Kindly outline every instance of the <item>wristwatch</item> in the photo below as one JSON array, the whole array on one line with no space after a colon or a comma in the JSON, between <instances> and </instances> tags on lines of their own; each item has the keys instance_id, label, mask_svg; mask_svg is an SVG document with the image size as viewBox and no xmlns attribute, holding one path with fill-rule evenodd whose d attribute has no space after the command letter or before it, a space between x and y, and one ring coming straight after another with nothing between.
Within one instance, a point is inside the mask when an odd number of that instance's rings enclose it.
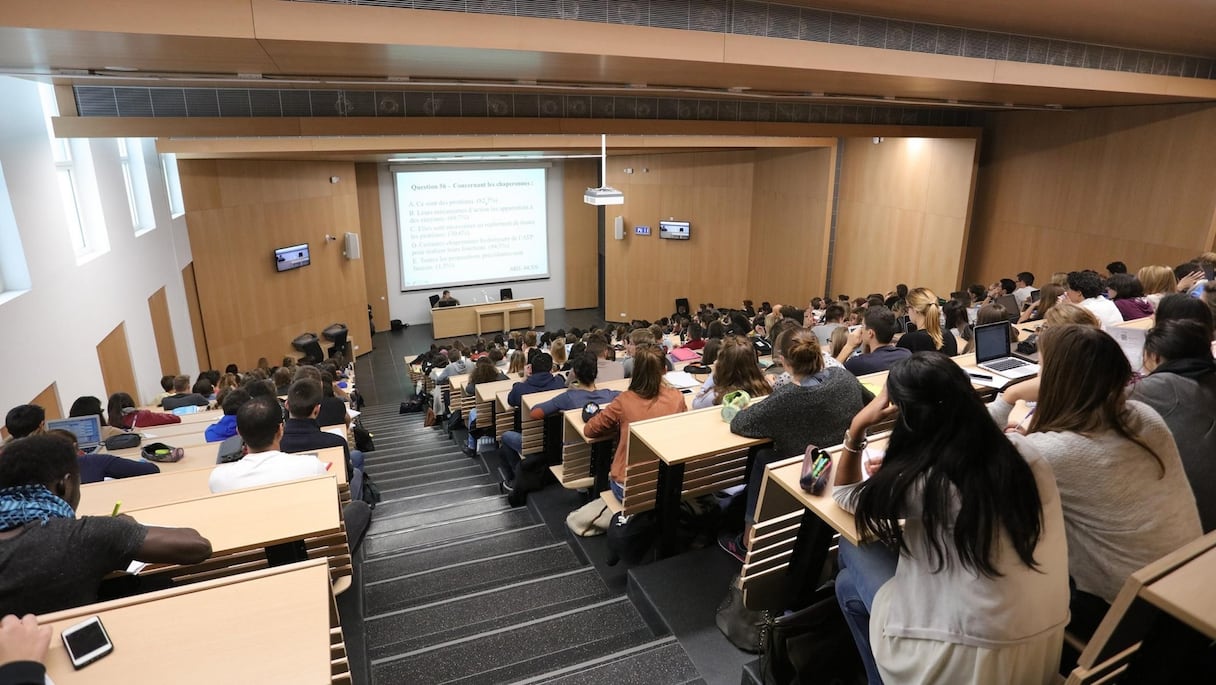
<instances>
[{"instance_id":1,"label":"wristwatch","mask_svg":"<svg viewBox=\"0 0 1216 685\"><path fill-rule=\"evenodd\" d=\"M864 432L863 432L856 445L850 445L851 436L846 428L842 445L844 449L857 453L859 453L867 447L868 443L868 439Z\"/></svg>"}]
</instances>

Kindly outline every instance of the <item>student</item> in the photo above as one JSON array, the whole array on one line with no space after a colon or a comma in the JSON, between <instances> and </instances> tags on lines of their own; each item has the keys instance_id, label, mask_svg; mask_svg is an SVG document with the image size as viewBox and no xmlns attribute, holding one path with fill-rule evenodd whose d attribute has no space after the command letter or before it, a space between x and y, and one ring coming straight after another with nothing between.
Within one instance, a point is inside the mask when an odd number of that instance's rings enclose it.
<instances>
[{"instance_id":1,"label":"student","mask_svg":"<svg viewBox=\"0 0 1216 685\"><path fill-rule=\"evenodd\" d=\"M1183 467L1196 499L1203 531L1207 533L1216 530L1216 364L1212 357L1210 338L1201 323L1189 320L1175 320L1157 323L1147 334L1144 343L1144 373L1149 374L1133 386L1129 399L1142 402L1156 410L1169 428L1178 447Z\"/></svg>"},{"instance_id":2,"label":"student","mask_svg":"<svg viewBox=\"0 0 1216 685\"><path fill-rule=\"evenodd\" d=\"M507 370L508 374L518 374L524 372L526 365L526 359L524 353L518 350L513 350L510 355Z\"/></svg>"},{"instance_id":3,"label":"student","mask_svg":"<svg viewBox=\"0 0 1216 685\"><path fill-rule=\"evenodd\" d=\"M173 394L173 385L174 375L163 375L160 380L160 384L162 388L162 392L152 398L149 404L153 406L160 406L164 398Z\"/></svg>"},{"instance_id":4,"label":"student","mask_svg":"<svg viewBox=\"0 0 1216 685\"><path fill-rule=\"evenodd\" d=\"M281 367L272 372L272 380L275 386L275 391L277 396L283 396L288 394L291 385L293 381L294 373L291 368Z\"/></svg>"},{"instance_id":5,"label":"student","mask_svg":"<svg viewBox=\"0 0 1216 685\"><path fill-rule=\"evenodd\" d=\"M80 500L80 465L70 444L57 436L36 435L8 443L0 460L0 614L43 614L97 602L100 582L110 573L126 569L133 560L158 563L197 564L211 556L211 544L193 529L143 526L127 515L77 517L74 510Z\"/></svg>"},{"instance_id":6,"label":"student","mask_svg":"<svg viewBox=\"0 0 1216 685\"><path fill-rule=\"evenodd\" d=\"M691 350L700 350L704 348L706 342L703 338L704 330L701 324L697 322L692 322L688 328L688 341L681 346Z\"/></svg>"},{"instance_id":7,"label":"student","mask_svg":"<svg viewBox=\"0 0 1216 685\"><path fill-rule=\"evenodd\" d=\"M209 400L200 394L190 392L191 388L189 375L177 375L173 381L174 394L167 396L162 400L161 405L167 412L185 406L196 406L205 407L209 404Z\"/></svg>"},{"instance_id":8,"label":"student","mask_svg":"<svg viewBox=\"0 0 1216 685\"><path fill-rule=\"evenodd\" d=\"M1098 320L1103 329L1122 323L1123 317L1119 310L1114 303L1102 296L1103 290L1101 281L1096 273L1085 271L1073 271L1068 274L1067 298L1071 303L1076 304L1090 311Z\"/></svg>"},{"instance_id":9,"label":"student","mask_svg":"<svg viewBox=\"0 0 1216 685\"><path fill-rule=\"evenodd\" d=\"M226 392L221 403L223 415L218 421L208 426L205 430L204 435L206 442L220 442L237 435L236 416L237 412L242 405L251 398L247 390L241 388L237 388Z\"/></svg>"},{"instance_id":10,"label":"student","mask_svg":"<svg viewBox=\"0 0 1216 685\"><path fill-rule=\"evenodd\" d=\"M106 412L110 425L125 431L151 427L161 425L181 423L181 417L171 414L137 409L134 400L128 393L119 392L111 395L108 399Z\"/></svg>"},{"instance_id":11,"label":"student","mask_svg":"<svg viewBox=\"0 0 1216 685\"><path fill-rule=\"evenodd\" d=\"M455 306L460 304L459 300L455 298L451 295L450 291L445 289L442 293L437 303L437 306Z\"/></svg>"},{"instance_id":12,"label":"student","mask_svg":"<svg viewBox=\"0 0 1216 685\"><path fill-rule=\"evenodd\" d=\"M1052 325L1039 336L1042 374L1036 379L1013 385L1000 394L988 408L999 426L1004 427L1017 400L1037 401L1024 439L1050 463L1062 498L1068 544L1069 570L1076 587L1071 601L1073 632L1088 635L1095 628L1130 574L1202 535L1198 511L1176 444L1165 421L1150 406L1126 398L1125 389L1132 377L1131 367L1116 341L1101 331L1084 325Z\"/></svg>"},{"instance_id":13,"label":"student","mask_svg":"<svg viewBox=\"0 0 1216 685\"><path fill-rule=\"evenodd\" d=\"M835 468L834 500L855 516L858 533L878 542L857 546L841 541L836 595L863 660L870 683L971 683L1019 685L1055 683L1068 615L1068 565L1061 500L1048 463L1021 440L1012 441L985 417L985 410L962 369L942 354L921 352L891 368L885 390L850 421ZM860 479L867 429L898 414L881 465L865 483Z\"/></svg>"},{"instance_id":14,"label":"student","mask_svg":"<svg viewBox=\"0 0 1216 685\"><path fill-rule=\"evenodd\" d=\"M1176 293L1163 297L1157 308L1155 325L1161 325L1164 321L1181 320L1191 320L1200 323L1209 333L1210 338L1213 333L1213 315L1210 308L1204 301L1193 298L1186 294Z\"/></svg>"},{"instance_id":15,"label":"student","mask_svg":"<svg viewBox=\"0 0 1216 685\"><path fill-rule=\"evenodd\" d=\"M108 478L115 479L160 473L159 467L154 463L143 460L128 459L104 452L85 454L80 451L76 435L65 429L47 430L48 435L58 437L68 442L77 456L80 467L80 480L82 484L100 482Z\"/></svg>"},{"instance_id":16,"label":"student","mask_svg":"<svg viewBox=\"0 0 1216 685\"><path fill-rule=\"evenodd\" d=\"M45 411L41 406L32 404L14 406L7 414L5 420L5 427L9 434L9 441L45 432Z\"/></svg>"},{"instance_id":17,"label":"student","mask_svg":"<svg viewBox=\"0 0 1216 685\"><path fill-rule=\"evenodd\" d=\"M911 355L911 350L897 347L891 342L898 329L894 314L885 307L869 307L866 313L863 327L851 332L844 346L837 358L845 368L857 376L888 370L894 363ZM853 351L859 348L865 349L863 353L853 357Z\"/></svg>"},{"instance_id":18,"label":"student","mask_svg":"<svg viewBox=\"0 0 1216 685\"><path fill-rule=\"evenodd\" d=\"M623 364L615 362L615 351L602 336L593 336L587 345L586 350L594 355L597 360L597 380L601 382L625 379Z\"/></svg>"},{"instance_id":19,"label":"student","mask_svg":"<svg viewBox=\"0 0 1216 685\"><path fill-rule=\"evenodd\" d=\"M943 308L944 327L946 331L942 334L954 337L957 350L962 350L967 346L972 337L972 328L965 304L957 299L952 299L947 301Z\"/></svg>"},{"instance_id":20,"label":"student","mask_svg":"<svg viewBox=\"0 0 1216 685\"><path fill-rule=\"evenodd\" d=\"M319 426L328 426L345 425L349 429L352 420L348 411L348 403L336 396L334 388L334 377L330 372L326 371L320 374L320 382L323 395L318 413L315 419Z\"/></svg>"},{"instance_id":21,"label":"student","mask_svg":"<svg viewBox=\"0 0 1216 685\"><path fill-rule=\"evenodd\" d=\"M0 685L41 685L50 682L46 677L45 661L53 631L50 625L40 626L36 616L29 614L19 618L13 614L7 614L0 621Z\"/></svg>"},{"instance_id":22,"label":"student","mask_svg":"<svg viewBox=\"0 0 1216 685\"><path fill-rule=\"evenodd\" d=\"M199 378L193 386L191 392L201 396L208 400L208 404L215 399L215 392L214 385L210 378L204 375Z\"/></svg>"},{"instance_id":23,"label":"student","mask_svg":"<svg viewBox=\"0 0 1216 685\"><path fill-rule=\"evenodd\" d=\"M284 431L284 425L281 406L273 398L259 397L250 400L239 409L237 416L238 431L248 449L246 455L238 461L219 465L211 473L208 486L213 494L320 475L327 473L327 466L314 456L290 454L279 451Z\"/></svg>"},{"instance_id":24,"label":"student","mask_svg":"<svg viewBox=\"0 0 1216 685\"><path fill-rule=\"evenodd\" d=\"M1019 317L1019 323L1043 320L1050 309L1060 303L1064 293L1064 288L1053 283L1048 283L1041 288L1039 300L1026 308Z\"/></svg>"},{"instance_id":25,"label":"student","mask_svg":"<svg viewBox=\"0 0 1216 685\"><path fill-rule=\"evenodd\" d=\"M1105 266L1109 276L1112 277L1116 275L1128 273L1126 264L1121 261L1114 261Z\"/></svg>"},{"instance_id":26,"label":"student","mask_svg":"<svg viewBox=\"0 0 1216 685\"><path fill-rule=\"evenodd\" d=\"M320 383L312 379L304 378L292 383L289 389L287 400L289 416L284 423L279 447L283 452L294 453L319 450L334 447L342 447L348 483L352 478L356 469L363 469L363 454L359 450L350 450L348 440L343 436L323 431L316 420L323 397L323 390ZM352 493L353 499L360 499L360 493Z\"/></svg>"},{"instance_id":27,"label":"student","mask_svg":"<svg viewBox=\"0 0 1216 685\"><path fill-rule=\"evenodd\" d=\"M1155 308L1144 296L1144 291L1137 277L1126 273L1115 273L1106 283L1108 296L1112 300L1125 321L1133 320L1152 316Z\"/></svg>"},{"instance_id":28,"label":"student","mask_svg":"<svg viewBox=\"0 0 1216 685\"><path fill-rule=\"evenodd\" d=\"M1101 325L1091 311L1068 302L1060 302L1048 310L1043 319L1043 323L1038 330L1042 332L1045 328L1070 324L1080 325L1100 329Z\"/></svg>"},{"instance_id":29,"label":"student","mask_svg":"<svg viewBox=\"0 0 1216 685\"><path fill-rule=\"evenodd\" d=\"M563 372L571 370L568 362L566 346L563 339L559 339L550 345L550 355L553 360L553 367L555 372Z\"/></svg>"},{"instance_id":30,"label":"student","mask_svg":"<svg viewBox=\"0 0 1216 685\"><path fill-rule=\"evenodd\" d=\"M952 335L948 335L943 332L941 324L941 312L936 294L926 288L915 288L907 293L908 317L918 330L902 335L897 346L912 351L940 351L950 356L958 355L957 343Z\"/></svg>"},{"instance_id":31,"label":"student","mask_svg":"<svg viewBox=\"0 0 1216 685\"><path fill-rule=\"evenodd\" d=\"M830 348L832 332L836 329L842 327L845 314L845 308L836 304L832 304L827 307L824 312L824 323L813 326L812 330L819 340L821 348Z\"/></svg>"},{"instance_id":32,"label":"student","mask_svg":"<svg viewBox=\"0 0 1216 685\"><path fill-rule=\"evenodd\" d=\"M1020 310L1025 309L1026 303L1034 290L1033 286L1035 278L1032 272L1020 272L1016 278L1014 291L1012 293Z\"/></svg>"},{"instance_id":33,"label":"student","mask_svg":"<svg viewBox=\"0 0 1216 685\"><path fill-rule=\"evenodd\" d=\"M756 351L751 341L743 336L730 336L725 339L716 364L711 375L697 392L692 404L692 409L702 409L721 404L723 397L730 392L740 390L747 392L752 398L771 394L772 387L760 371Z\"/></svg>"},{"instance_id":34,"label":"student","mask_svg":"<svg viewBox=\"0 0 1216 685\"><path fill-rule=\"evenodd\" d=\"M765 467L772 462L801 454L812 444L823 446L837 444L855 414L874 397L854 376L839 368L825 368L816 335L808 329L799 329L791 334L787 359L793 382L778 388L762 402L744 408L730 421L731 432L746 437L772 439L772 446L757 453L748 483L744 533L736 538L726 535L719 539L720 547L741 561L745 555Z\"/></svg>"},{"instance_id":35,"label":"student","mask_svg":"<svg viewBox=\"0 0 1216 685\"><path fill-rule=\"evenodd\" d=\"M1009 321L1009 313L1003 305L998 303L990 303L982 306L977 314L976 321L976 325L979 326ZM1019 339L1021 331L1009 323L1010 333L1010 340L1015 341ZM970 353L974 352L974 336L964 349L964 353Z\"/></svg>"},{"instance_id":36,"label":"student","mask_svg":"<svg viewBox=\"0 0 1216 685\"><path fill-rule=\"evenodd\" d=\"M716 363L717 358L723 342L722 338L710 338L703 349L701 363L702 366L711 366Z\"/></svg>"},{"instance_id":37,"label":"student","mask_svg":"<svg viewBox=\"0 0 1216 685\"><path fill-rule=\"evenodd\" d=\"M500 370L495 364L492 356L488 355L478 360L474 365L464 389L465 396L471 398L476 396L476 388L478 384L495 382L508 380L508 376ZM477 437L473 430L477 428L478 412L477 408L473 407L469 412L465 422L468 432L466 445L462 448L467 457L475 457Z\"/></svg>"},{"instance_id":38,"label":"student","mask_svg":"<svg viewBox=\"0 0 1216 685\"><path fill-rule=\"evenodd\" d=\"M100 399L93 396L81 396L74 401L69 411L69 417L98 416L102 424L101 437L103 441L124 431L109 425L102 408Z\"/></svg>"},{"instance_id":39,"label":"student","mask_svg":"<svg viewBox=\"0 0 1216 685\"><path fill-rule=\"evenodd\" d=\"M591 439L616 435L620 436L610 469L610 489L617 498L623 501L626 478L629 427L632 422L686 411L683 394L663 381L664 370L663 355L660 349L652 345L643 345L635 350L634 374L630 378L629 388L589 420L584 427L584 435Z\"/></svg>"},{"instance_id":40,"label":"student","mask_svg":"<svg viewBox=\"0 0 1216 685\"><path fill-rule=\"evenodd\" d=\"M549 354L537 351L530 366L526 368L527 375L523 380L514 384L508 395L508 404L512 407L519 407L523 395L544 391L560 389L566 387L566 382L563 377L552 374L553 359Z\"/></svg>"}]
</instances>

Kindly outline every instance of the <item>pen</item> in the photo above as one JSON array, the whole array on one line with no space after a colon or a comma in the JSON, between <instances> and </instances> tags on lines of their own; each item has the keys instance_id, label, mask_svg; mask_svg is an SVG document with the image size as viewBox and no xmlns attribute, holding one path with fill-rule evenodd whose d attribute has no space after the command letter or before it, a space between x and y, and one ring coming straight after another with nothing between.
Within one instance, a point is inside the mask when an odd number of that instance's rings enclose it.
<instances>
[{"instance_id":1,"label":"pen","mask_svg":"<svg viewBox=\"0 0 1216 685\"><path fill-rule=\"evenodd\" d=\"M115 503L111 516L113 517L118 515L122 503L121 499Z\"/></svg>"},{"instance_id":2,"label":"pen","mask_svg":"<svg viewBox=\"0 0 1216 685\"><path fill-rule=\"evenodd\" d=\"M1021 432L1027 422L1034 414L1037 407L1031 407L1028 412L1019 423L1015 426L1015 430Z\"/></svg>"},{"instance_id":3,"label":"pen","mask_svg":"<svg viewBox=\"0 0 1216 685\"><path fill-rule=\"evenodd\" d=\"M992 381L993 377L989 375L973 373L968 372L969 377L982 380Z\"/></svg>"}]
</instances>

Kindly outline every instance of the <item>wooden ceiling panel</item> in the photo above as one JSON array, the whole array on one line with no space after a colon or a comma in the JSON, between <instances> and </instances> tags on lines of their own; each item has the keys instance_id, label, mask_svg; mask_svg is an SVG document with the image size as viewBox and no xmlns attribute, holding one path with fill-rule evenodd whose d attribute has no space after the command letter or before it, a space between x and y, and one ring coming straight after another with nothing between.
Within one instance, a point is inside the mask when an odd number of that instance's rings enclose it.
<instances>
[{"instance_id":1,"label":"wooden ceiling panel","mask_svg":"<svg viewBox=\"0 0 1216 685\"><path fill-rule=\"evenodd\" d=\"M65 69L89 69L100 70L112 66L128 67L144 72L174 72L236 74L241 73L274 73L276 67L261 46L253 39L125 33L112 33L0 27L0 66L36 70Z\"/></svg>"}]
</instances>

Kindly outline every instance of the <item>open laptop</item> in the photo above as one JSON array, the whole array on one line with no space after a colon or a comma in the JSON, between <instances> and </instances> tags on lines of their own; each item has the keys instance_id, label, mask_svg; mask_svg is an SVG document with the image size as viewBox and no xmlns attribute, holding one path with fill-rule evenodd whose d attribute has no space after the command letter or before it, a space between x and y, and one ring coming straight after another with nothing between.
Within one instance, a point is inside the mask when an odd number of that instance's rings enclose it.
<instances>
[{"instance_id":1,"label":"open laptop","mask_svg":"<svg viewBox=\"0 0 1216 685\"><path fill-rule=\"evenodd\" d=\"M1039 374L1040 366L1011 354L1010 325L1002 322L977 326L973 331L976 365L980 368L1010 379L1018 379Z\"/></svg>"},{"instance_id":2,"label":"open laptop","mask_svg":"<svg viewBox=\"0 0 1216 685\"><path fill-rule=\"evenodd\" d=\"M85 453L91 453L96 451L102 442L100 417L96 415L48 420L46 426L48 430L57 429L67 430L76 436L78 448Z\"/></svg>"},{"instance_id":3,"label":"open laptop","mask_svg":"<svg viewBox=\"0 0 1216 685\"><path fill-rule=\"evenodd\" d=\"M994 303L1002 305L1004 307L1011 322L1016 322L1020 316L1021 312L1016 299L1013 295L1004 295L995 299Z\"/></svg>"}]
</instances>

